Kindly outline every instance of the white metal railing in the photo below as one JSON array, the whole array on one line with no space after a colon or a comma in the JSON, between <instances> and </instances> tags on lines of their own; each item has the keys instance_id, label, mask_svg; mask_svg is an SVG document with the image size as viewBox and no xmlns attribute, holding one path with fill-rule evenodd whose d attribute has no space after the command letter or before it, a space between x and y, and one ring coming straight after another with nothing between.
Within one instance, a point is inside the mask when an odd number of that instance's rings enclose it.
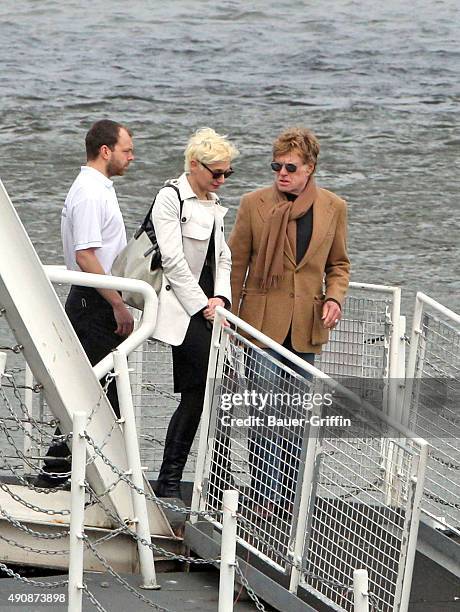
<instances>
[{"instance_id":1,"label":"white metal railing","mask_svg":"<svg viewBox=\"0 0 460 612\"><path fill-rule=\"evenodd\" d=\"M401 332L400 327L401 289L397 287L382 285L352 282L344 305L341 322L331 333L329 342L323 349L316 361L319 368L362 396L365 392L368 399L377 403L385 413L394 418L398 418L398 383L404 376L404 365L399 358Z\"/></svg>"},{"instance_id":2,"label":"white metal railing","mask_svg":"<svg viewBox=\"0 0 460 612\"><path fill-rule=\"evenodd\" d=\"M228 312L218 308L218 320L226 315L235 329L221 328L217 319L214 326L192 504L192 509L209 510L219 508L225 488L234 487L240 492L238 541L255 555L280 573L290 575L290 590L295 593L301 588L309 590L338 609L353 610L351 586L355 569L368 569L371 595L383 610L407 610L418 525L418 505L422 492L427 444L395 421L320 370L308 364ZM255 346L255 340L277 352L276 360ZM310 406L298 399L313 398L315 393L324 401ZM334 396L330 407L324 399L329 392ZM316 420L306 424L306 416ZM295 366L305 375L293 372Z\"/></svg>"},{"instance_id":3,"label":"white metal railing","mask_svg":"<svg viewBox=\"0 0 460 612\"><path fill-rule=\"evenodd\" d=\"M367 398L393 416L389 409L388 390L397 369L393 355L396 351L398 341L402 334L396 323L400 309L400 289L394 287L351 282L348 296L344 306L342 322L331 334L330 340L317 360L317 365L326 373L340 381L360 394L366 393ZM172 363L170 346L148 339L129 355L130 373L136 418L140 425L140 443L142 462L147 468L148 478L156 478L162 459L163 445L169 419L177 406L178 398L173 392L172 379ZM29 391L27 404L33 405L32 410L36 416L46 417L46 408L38 395ZM193 480L198 442L194 442L184 474L185 479ZM62 302L68 293L67 282L60 282L58 276L52 276L54 287ZM37 450L26 436L24 440L26 454L33 454ZM46 266L48 274L58 274L62 267ZM404 359L399 358L397 367L404 367ZM396 375L396 379L401 383L403 372ZM0 318L0 336L2 331Z\"/></svg>"},{"instance_id":4,"label":"white metal railing","mask_svg":"<svg viewBox=\"0 0 460 612\"><path fill-rule=\"evenodd\" d=\"M44 266L48 279L55 283L73 284L87 287L113 289L121 291L127 290L141 293L144 299L144 309L140 326L118 346L117 350L127 355L137 348L152 334L156 322L158 303L158 298L152 287L145 282L133 279L128 279L105 275L86 273L68 270L60 266ZM113 368L113 354L109 353L105 358L95 365L93 369L99 380Z\"/></svg>"},{"instance_id":5,"label":"white metal railing","mask_svg":"<svg viewBox=\"0 0 460 612\"><path fill-rule=\"evenodd\" d=\"M404 405L404 422L417 433L427 439L430 445L426 481L422 505L422 511L440 526L447 527L460 536L460 422L459 411L460 389L460 316L422 293L418 293L416 297L407 374L406 394Z\"/></svg>"}]
</instances>

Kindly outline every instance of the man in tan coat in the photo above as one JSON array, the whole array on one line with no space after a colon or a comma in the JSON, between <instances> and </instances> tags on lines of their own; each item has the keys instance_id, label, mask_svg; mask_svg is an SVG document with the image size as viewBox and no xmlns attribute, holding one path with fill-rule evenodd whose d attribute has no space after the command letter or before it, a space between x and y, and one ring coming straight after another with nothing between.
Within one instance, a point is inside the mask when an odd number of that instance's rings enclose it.
<instances>
[{"instance_id":1,"label":"man in tan coat","mask_svg":"<svg viewBox=\"0 0 460 612\"><path fill-rule=\"evenodd\" d=\"M310 362L328 340L329 330L337 324L341 317L341 309L348 286L350 264L346 247L346 203L331 192L317 186L314 175L320 146L315 136L308 129L292 128L280 134L273 144L273 157L274 185L246 194L242 197L235 224L229 239L232 256L232 274L231 278L233 311L245 321Z\"/></svg>"},{"instance_id":2,"label":"man in tan coat","mask_svg":"<svg viewBox=\"0 0 460 612\"><path fill-rule=\"evenodd\" d=\"M231 286L233 311L245 321L313 365L315 356L328 340L329 332L340 320L342 306L348 286L350 264L346 247L346 203L331 192L317 186L314 176L320 145L309 129L291 128L280 134L273 144L273 159L274 185L246 194L242 197L235 224L228 241L232 254ZM292 507L297 483L299 455L304 435L302 431L291 431L265 426L251 429L249 440L251 483L255 512L264 519ZM272 360L255 351L249 351L246 358L246 366L251 387L271 393L274 380L279 388L284 378L287 389L299 389L297 382L292 387L286 376ZM273 350L263 347L267 353L306 378L305 371L282 358ZM279 416L304 416L287 405L274 408Z\"/></svg>"}]
</instances>

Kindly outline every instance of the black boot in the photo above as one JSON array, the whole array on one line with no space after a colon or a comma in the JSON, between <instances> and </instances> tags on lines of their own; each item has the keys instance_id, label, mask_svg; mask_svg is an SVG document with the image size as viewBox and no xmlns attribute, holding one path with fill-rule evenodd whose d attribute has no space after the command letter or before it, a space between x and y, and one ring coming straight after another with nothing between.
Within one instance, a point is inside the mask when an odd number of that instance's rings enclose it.
<instances>
[{"instance_id":1,"label":"black boot","mask_svg":"<svg viewBox=\"0 0 460 612\"><path fill-rule=\"evenodd\" d=\"M180 482L182 478L183 470L186 464L191 445L189 442L182 442L174 439L166 441L163 459L156 485L155 492L158 497L167 498L178 498L182 499L181 495Z\"/></svg>"},{"instance_id":2,"label":"black boot","mask_svg":"<svg viewBox=\"0 0 460 612\"><path fill-rule=\"evenodd\" d=\"M185 465L199 424L203 405L204 389L201 385L181 392L181 400L178 407L170 420L166 437L163 459L155 491L158 497L176 497L181 498L180 483Z\"/></svg>"}]
</instances>

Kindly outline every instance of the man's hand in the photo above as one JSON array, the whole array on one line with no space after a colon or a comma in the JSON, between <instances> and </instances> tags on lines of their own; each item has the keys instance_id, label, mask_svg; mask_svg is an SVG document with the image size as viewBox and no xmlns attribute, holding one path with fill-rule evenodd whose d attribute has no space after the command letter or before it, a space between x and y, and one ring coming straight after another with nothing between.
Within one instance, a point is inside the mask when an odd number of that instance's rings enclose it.
<instances>
[{"instance_id":1,"label":"man's hand","mask_svg":"<svg viewBox=\"0 0 460 612\"><path fill-rule=\"evenodd\" d=\"M323 326L326 328L331 329L335 327L341 318L341 310L339 306L334 300L329 300L324 303L322 313Z\"/></svg>"},{"instance_id":2,"label":"man's hand","mask_svg":"<svg viewBox=\"0 0 460 612\"><path fill-rule=\"evenodd\" d=\"M132 333L134 325L133 317L123 302L121 297L117 290L98 288L97 290L100 294L112 307L117 326L114 333L122 337L125 337ZM76 261L81 270L84 272L105 275L104 270L97 257L95 247L76 251Z\"/></svg>"},{"instance_id":3,"label":"man's hand","mask_svg":"<svg viewBox=\"0 0 460 612\"><path fill-rule=\"evenodd\" d=\"M126 337L132 333L134 326L134 320L132 315L124 303L122 302L113 305L113 311L115 319L117 323L117 328L114 333L122 337Z\"/></svg>"}]
</instances>

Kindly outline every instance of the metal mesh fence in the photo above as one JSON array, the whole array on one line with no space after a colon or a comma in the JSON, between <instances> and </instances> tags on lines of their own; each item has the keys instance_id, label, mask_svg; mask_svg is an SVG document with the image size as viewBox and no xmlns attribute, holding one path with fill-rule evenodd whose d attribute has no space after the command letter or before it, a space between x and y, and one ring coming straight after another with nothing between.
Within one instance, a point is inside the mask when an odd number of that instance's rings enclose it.
<instances>
[{"instance_id":1,"label":"metal mesh fence","mask_svg":"<svg viewBox=\"0 0 460 612\"><path fill-rule=\"evenodd\" d=\"M410 395L407 399L408 421L409 427L431 444L422 509L432 517L460 533L460 414L459 410L460 388L460 323L447 313L430 308L429 304L424 303L419 325L415 320L416 331L413 335L414 345L411 349L411 365L407 375L410 380Z\"/></svg>"},{"instance_id":2,"label":"metal mesh fence","mask_svg":"<svg viewBox=\"0 0 460 612\"><path fill-rule=\"evenodd\" d=\"M303 561L305 569L313 576L305 575L305 587L319 592L344 609L353 611L353 595L341 586L350 584L355 568L365 568L369 574L370 589L378 605L378 610L393 610L400 594L399 590L403 576L403 558L406 552L408 531L411 519L408 503L411 480L419 452L409 445L387 438L378 437L381 433L377 423L361 423L360 437L355 437L337 438L337 433L324 426L321 450L317 460L316 489L311 509L311 514Z\"/></svg>"},{"instance_id":3,"label":"metal mesh fence","mask_svg":"<svg viewBox=\"0 0 460 612\"><path fill-rule=\"evenodd\" d=\"M231 331L223 330L220 345L217 350L215 378L208 381L210 415L202 474L197 474L196 488L201 489L200 509L219 509L224 489L235 487L240 491L240 517L238 536L240 543L281 573L289 574L297 562L294 553L296 538L305 538L301 563L302 587L319 594L343 610L354 610L351 589L354 569L365 568L369 572L371 591L381 610L392 610L400 599L410 530L412 523L414 478L418 471L420 448L416 443L404 440L398 431L390 430L379 411L369 412L359 400L351 401L348 392L330 394L331 389L319 378L310 378L295 364L280 355L275 357L260 349L237 329ZM299 534L298 527L305 506L307 511L305 531ZM305 496L310 500L306 507Z\"/></svg>"},{"instance_id":4,"label":"metal mesh fence","mask_svg":"<svg viewBox=\"0 0 460 612\"><path fill-rule=\"evenodd\" d=\"M214 388L214 408L209 435L209 444L212 451L208 456L207 477L204 488L207 508L219 509L224 489L235 487L240 491L240 512L245 520L239 524L239 537L279 570L288 572L289 564L285 558L289 553L295 496L303 463L302 451L305 428L301 425L274 427L271 422L303 422L305 415L304 398L309 392L306 380L294 372L279 366L277 362L238 334L233 334L227 345L227 351L221 353L221 362Z\"/></svg>"},{"instance_id":5,"label":"metal mesh fence","mask_svg":"<svg viewBox=\"0 0 460 612\"><path fill-rule=\"evenodd\" d=\"M392 314L393 302L391 293L383 295L357 286L351 288L345 305L341 324L332 332L330 341L315 363L330 376L348 376L357 382L362 377L372 379L373 383L366 383L367 393L381 405L385 394L388 369L389 344L392 331ZM133 400L139 425L141 456L148 478L155 479L161 464L165 436L169 421L179 401L179 396L173 393L171 349L168 345L154 341L147 341L129 357L131 371ZM52 422L52 416L38 394L33 395L34 416ZM193 481L198 443L194 442L184 473L184 480ZM10 331L3 324L0 318L0 330L7 343L14 345L15 341ZM68 285L55 284L55 289L63 304L69 289ZM20 355L8 358L9 366L25 367ZM30 450L36 457L47 451L32 444ZM354 388L357 393L363 392L361 388ZM17 432L18 441L21 433Z\"/></svg>"},{"instance_id":6,"label":"metal mesh fence","mask_svg":"<svg viewBox=\"0 0 460 612\"><path fill-rule=\"evenodd\" d=\"M380 296L374 295L368 290L356 288L351 288L345 303L340 323L331 333L330 340L317 359L317 364L320 369L331 376L374 378L380 380L385 379L388 373L388 350L392 328L392 295Z\"/></svg>"}]
</instances>

